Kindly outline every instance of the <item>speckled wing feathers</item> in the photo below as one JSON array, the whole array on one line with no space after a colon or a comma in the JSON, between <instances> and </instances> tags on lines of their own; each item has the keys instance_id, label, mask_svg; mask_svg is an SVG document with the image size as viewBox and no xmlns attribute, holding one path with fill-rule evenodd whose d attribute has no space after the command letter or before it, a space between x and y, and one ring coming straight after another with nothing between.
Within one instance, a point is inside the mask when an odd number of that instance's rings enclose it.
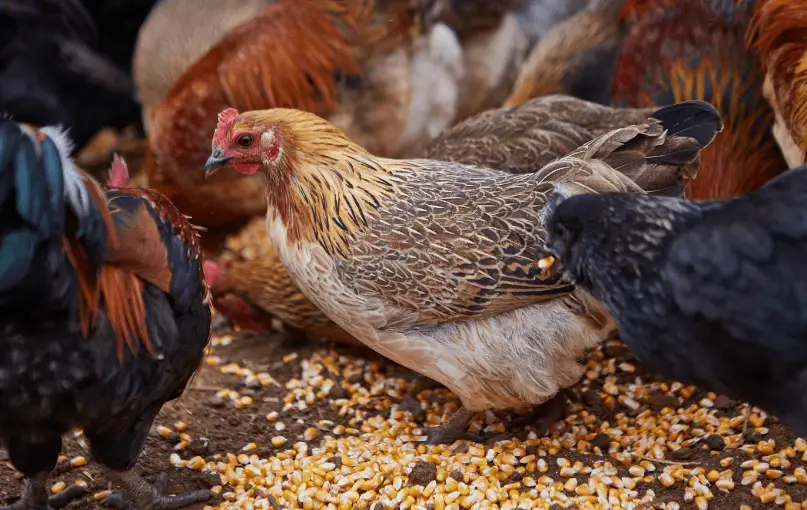
<instances>
[{"instance_id":1,"label":"speckled wing feathers","mask_svg":"<svg viewBox=\"0 0 807 510\"><path fill-rule=\"evenodd\" d=\"M643 124L620 128L593 140L530 175L509 175L480 168L430 160L403 161L381 160L399 183L399 191L383 204L371 228L351 242L349 257L336 262L342 281L364 299L378 298L387 317L386 328L407 328L496 315L569 293L572 289L551 276L544 275L536 265L545 244L541 217L549 195L558 183L567 182L577 192L643 192L633 179L668 188L680 183L680 171L696 171L700 142L692 138L670 136L661 121L651 120ZM711 106L685 103L664 114L665 122L687 126L689 110L708 113L706 120L717 130L720 120Z\"/></svg>"},{"instance_id":2,"label":"speckled wing feathers","mask_svg":"<svg viewBox=\"0 0 807 510\"><path fill-rule=\"evenodd\" d=\"M385 205L372 230L353 242L348 260L338 262L342 279L360 295L378 297L390 311L387 328L402 328L489 316L567 294L572 288L540 274L537 264L544 242L540 216L548 195L557 181L571 179L584 183L593 191L628 191L630 183L626 178L596 175L615 173L605 165L591 164L572 158L552 165L533 175L512 176L477 168L424 160L413 162L423 168L413 172L402 188L402 199Z\"/></svg>"},{"instance_id":3,"label":"speckled wing feathers","mask_svg":"<svg viewBox=\"0 0 807 510\"><path fill-rule=\"evenodd\" d=\"M622 109L612 108L568 96L552 95L533 99L515 107L490 110L459 123L435 139L427 150L426 158L487 167L512 173L531 173L554 160L570 153L593 139L625 126L644 124L656 109Z\"/></svg>"}]
</instances>

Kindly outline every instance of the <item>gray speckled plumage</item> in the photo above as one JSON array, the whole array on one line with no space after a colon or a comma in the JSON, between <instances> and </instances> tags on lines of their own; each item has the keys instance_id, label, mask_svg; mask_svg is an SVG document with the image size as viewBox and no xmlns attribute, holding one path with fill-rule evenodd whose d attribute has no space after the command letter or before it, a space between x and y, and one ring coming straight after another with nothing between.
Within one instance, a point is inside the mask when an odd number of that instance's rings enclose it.
<instances>
[{"instance_id":1,"label":"gray speckled plumage","mask_svg":"<svg viewBox=\"0 0 807 510\"><path fill-rule=\"evenodd\" d=\"M480 166L518 174L531 173L554 160L570 153L588 142L609 132L626 126L643 124L658 108L614 108L564 95L551 95L532 99L515 107L492 109L461 122L444 132L430 144L425 154L427 158Z\"/></svg>"}]
</instances>

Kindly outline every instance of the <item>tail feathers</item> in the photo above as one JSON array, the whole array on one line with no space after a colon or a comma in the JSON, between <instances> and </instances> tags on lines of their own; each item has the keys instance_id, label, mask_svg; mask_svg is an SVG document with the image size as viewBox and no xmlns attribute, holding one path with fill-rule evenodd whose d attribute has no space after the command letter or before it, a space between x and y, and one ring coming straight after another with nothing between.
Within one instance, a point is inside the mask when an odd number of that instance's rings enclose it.
<instances>
[{"instance_id":1,"label":"tail feathers","mask_svg":"<svg viewBox=\"0 0 807 510\"><path fill-rule=\"evenodd\" d=\"M660 108L651 117L658 120L667 132L667 137L680 138L691 138L696 143L681 147L690 151L669 152L663 156L662 162L672 164L685 164L691 162L700 150L708 146L723 128L723 123L719 111L708 102L697 100L690 100Z\"/></svg>"},{"instance_id":2,"label":"tail feathers","mask_svg":"<svg viewBox=\"0 0 807 510\"><path fill-rule=\"evenodd\" d=\"M681 196L685 190L684 179L693 178L698 172L700 151L711 143L718 132L722 130L722 121L716 109L707 103L700 101L689 101L665 107L655 112L647 123L618 129L593 140L570 155L581 158L601 160L630 179L645 192L667 196Z\"/></svg>"},{"instance_id":3,"label":"tail feathers","mask_svg":"<svg viewBox=\"0 0 807 510\"><path fill-rule=\"evenodd\" d=\"M61 268L44 264L52 259L48 254L65 252L64 265L80 261L86 281L79 282L91 293L96 284L96 276L102 262L111 223L103 197L94 181L76 169L69 157L71 144L65 134L56 128L38 128L5 120L0 122L0 208L3 212L0 227L0 289L3 303L13 302L15 296L35 297L38 301L64 298L65 283L54 280L67 274Z\"/></svg>"}]
</instances>

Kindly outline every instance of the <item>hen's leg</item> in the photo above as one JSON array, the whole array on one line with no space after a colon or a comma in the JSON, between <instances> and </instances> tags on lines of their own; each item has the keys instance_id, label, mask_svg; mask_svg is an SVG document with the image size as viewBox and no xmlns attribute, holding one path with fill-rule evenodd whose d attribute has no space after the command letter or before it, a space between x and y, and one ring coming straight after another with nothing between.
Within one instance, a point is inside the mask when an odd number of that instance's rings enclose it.
<instances>
[{"instance_id":1,"label":"hen's leg","mask_svg":"<svg viewBox=\"0 0 807 510\"><path fill-rule=\"evenodd\" d=\"M210 491L202 490L175 496L166 496L162 494L166 484L160 484L156 487L149 484L138 475L132 469L147 437L149 429L161 406L155 407L126 424L117 423L109 424L104 429L85 430L85 435L90 441L93 457L105 466L110 480L122 488L124 494L140 510L164 510L180 508L194 504L209 501L214 495ZM105 504L120 508L126 508L130 506L121 496L114 494L106 499Z\"/></svg>"},{"instance_id":2,"label":"hen's leg","mask_svg":"<svg viewBox=\"0 0 807 510\"><path fill-rule=\"evenodd\" d=\"M554 424L564 418L567 413L568 408L566 398L569 392L568 390L560 390L551 398L547 401L539 405L535 406L533 412L525 416L513 419L508 422L508 429L528 425L540 421L541 424L538 430L538 435L545 436Z\"/></svg>"},{"instance_id":3,"label":"hen's leg","mask_svg":"<svg viewBox=\"0 0 807 510\"><path fill-rule=\"evenodd\" d=\"M122 488L127 497L133 501L137 509L146 510L168 510L177 509L196 504L210 501L214 494L207 490L200 490L174 496L166 496L161 493L166 489L168 476L163 472L155 485L151 485L132 470L120 471L109 470L108 475L111 480ZM119 508L130 508L129 504L118 495L112 495L107 498L106 504Z\"/></svg>"},{"instance_id":4,"label":"hen's leg","mask_svg":"<svg viewBox=\"0 0 807 510\"><path fill-rule=\"evenodd\" d=\"M87 489L77 486L71 486L55 496L49 498L49 493L46 488L47 476L55 466L62 445L60 436L34 443L24 438L16 437L8 437L5 441L12 464L26 476L25 485L21 499L8 507L0 507L0 510L45 510L61 508L73 500L87 493Z\"/></svg>"},{"instance_id":5,"label":"hen's leg","mask_svg":"<svg viewBox=\"0 0 807 510\"><path fill-rule=\"evenodd\" d=\"M482 442L482 438L478 435L468 432L467 427L472 414L465 406L461 406L456 413L450 416L442 425L435 427L431 427L425 432L428 438L427 442L431 444L450 444L458 440L465 439L477 442Z\"/></svg>"},{"instance_id":6,"label":"hen's leg","mask_svg":"<svg viewBox=\"0 0 807 510\"><path fill-rule=\"evenodd\" d=\"M407 394L399 406L400 410L411 413L415 419L418 419L424 412L420 402L417 397L420 392L438 388L443 386L442 384L427 377L421 376L414 386Z\"/></svg>"}]
</instances>

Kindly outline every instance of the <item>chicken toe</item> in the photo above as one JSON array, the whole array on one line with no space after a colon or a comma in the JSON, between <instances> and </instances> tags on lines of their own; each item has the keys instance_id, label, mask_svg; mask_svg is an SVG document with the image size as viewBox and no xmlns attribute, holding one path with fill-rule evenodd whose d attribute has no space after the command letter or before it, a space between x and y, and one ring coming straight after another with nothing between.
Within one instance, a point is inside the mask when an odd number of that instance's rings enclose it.
<instances>
[{"instance_id":1,"label":"chicken toe","mask_svg":"<svg viewBox=\"0 0 807 510\"><path fill-rule=\"evenodd\" d=\"M430 427L426 432L427 438L426 442L430 444L450 444L458 440L468 440L480 443L484 442L481 436L471 433L466 429L471 417L471 413L465 406L461 406L456 413L449 417L442 425L435 427Z\"/></svg>"},{"instance_id":2,"label":"chicken toe","mask_svg":"<svg viewBox=\"0 0 807 510\"><path fill-rule=\"evenodd\" d=\"M528 425L540 421L540 425L538 431L539 436L544 436L548 433L552 426L564 417L567 412L567 396L570 392L567 390L561 390L547 401L535 407L532 413L518 418L513 419L508 422L508 429Z\"/></svg>"},{"instance_id":3,"label":"chicken toe","mask_svg":"<svg viewBox=\"0 0 807 510\"><path fill-rule=\"evenodd\" d=\"M161 473L154 485L148 483L131 470L123 471L115 471L109 470L109 478L123 489L123 494L113 494L106 498L103 504L121 510L128 510L134 508L141 510L173 510L212 500L217 495L207 490L200 490L174 496L163 495L168 483L168 477L166 473Z\"/></svg>"},{"instance_id":4,"label":"chicken toe","mask_svg":"<svg viewBox=\"0 0 807 510\"><path fill-rule=\"evenodd\" d=\"M45 484L48 474L46 473L41 473L26 480L24 491L20 500L9 506L1 506L0 510L57 510L65 506L69 503L87 494L88 490L84 487L74 485L67 488L58 494L49 498Z\"/></svg>"}]
</instances>

